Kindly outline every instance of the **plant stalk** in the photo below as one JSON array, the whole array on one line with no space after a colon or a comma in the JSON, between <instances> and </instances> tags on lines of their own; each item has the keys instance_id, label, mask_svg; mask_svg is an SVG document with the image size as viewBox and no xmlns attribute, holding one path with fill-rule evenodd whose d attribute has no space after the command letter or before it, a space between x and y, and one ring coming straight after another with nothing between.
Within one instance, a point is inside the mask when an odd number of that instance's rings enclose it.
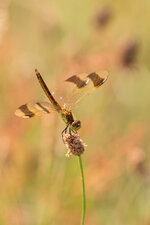
<instances>
[{"instance_id":1,"label":"plant stalk","mask_svg":"<svg viewBox=\"0 0 150 225\"><path fill-rule=\"evenodd\" d=\"M81 225L84 225L85 218L86 204L86 200L85 189L84 174L83 170L82 159L80 155L79 157L79 162L81 175L82 187L82 210L81 221Z\"/></svg>"}]
</instances>

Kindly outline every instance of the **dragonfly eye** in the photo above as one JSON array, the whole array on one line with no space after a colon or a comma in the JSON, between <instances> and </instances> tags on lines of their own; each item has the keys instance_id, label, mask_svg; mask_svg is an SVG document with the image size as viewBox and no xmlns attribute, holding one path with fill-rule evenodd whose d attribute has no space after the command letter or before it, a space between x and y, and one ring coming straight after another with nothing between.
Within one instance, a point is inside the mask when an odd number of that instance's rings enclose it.
<instances>
[{"instance_id":1,"label":"dragonfly eye","mask_svg":"<svg viewBox=\"0 0 150 225\"><path fill-rule=\"evenodd\" d=\"M77 120L71 123L73 124L71 125L72 127L72 129L77 130L81 128L81 121L79 120Z\"/></svg>"}]
</instances>

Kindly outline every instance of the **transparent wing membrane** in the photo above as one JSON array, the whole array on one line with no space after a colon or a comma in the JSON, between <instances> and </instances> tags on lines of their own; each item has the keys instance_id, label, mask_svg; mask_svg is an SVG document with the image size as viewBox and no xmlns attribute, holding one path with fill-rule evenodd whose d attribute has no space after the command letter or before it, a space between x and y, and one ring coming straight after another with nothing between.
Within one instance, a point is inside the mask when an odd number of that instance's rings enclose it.
<instances>
[{"instance_id":1,"label":"transparent wing membrane","mask_svg":"<svg viewBox=\"0 0 150 225\"><path fill-rule=\"evenodd\" d=\"M46 84L42 78L39 72L36 69L36 74L43 89L48 98L49 98L50 102L44 102L38 101L34 102L30 102L21 106L16 110L15 114L20 117L25 118L31 118L36 116L40 116L44 114L51 113L55 111L62 112L62 109L67 109L71 110L73 108L86 96L91 93L102 85L104 84L108 77L108 72L106 71L102 71L90 73L86 73L74 75L70 77L63 82L59 81L58 83L59 87L57 90L55 87L54 91L50 92Z\"/></svg>"},{"instance_id":2,"label":"transparent wing membrane","mask_svg":"<svg viewBox=\"0 0 150 225\"><path fill-rule=\"evenodd\" d=\"M36 116L40 116L46 114L54 112L55 110L52 104L47 102L37 101L33 102L30 102L21 106L15 111L15 115L16 115L23 118L31 118Z\"/></svg>"},{"instance_id":3,"label":"transparent wing membrane","mask_svg":"<svg viewBox=\"0 0 150 225\"><path fill-rule=\"evenodd\" d=\"M60 87L58 91L57 88L54 92L54 96L56 99L60 104L62 106L65 108L71 109L75 107L80 101L84 99L84 97L90 94L95 90L99 88L100 86L104 84L108 77L108 72L106 71L98 71L100 72L86 73L74 75L65 80L64 85L63 83L60 90Z\"/></svg>"}]
</instances>

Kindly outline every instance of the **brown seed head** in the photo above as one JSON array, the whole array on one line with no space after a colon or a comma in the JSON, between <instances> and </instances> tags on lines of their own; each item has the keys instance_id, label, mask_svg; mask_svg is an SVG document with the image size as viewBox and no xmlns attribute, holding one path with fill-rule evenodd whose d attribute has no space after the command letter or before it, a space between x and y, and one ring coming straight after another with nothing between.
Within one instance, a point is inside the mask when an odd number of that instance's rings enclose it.
<instances>
[{"instance_id":1,"label":"brown seed head","mask_svg":"<svg viewBox=\"0 0 150 225\"><path fill-rule=\"evenodd\" d=\"M79 156L83 153L85 149L85 145L78 134L65 134L64 138L64 142L68 151L66 154L67 158L68 157L71 155Z\"/></svg>"}]
</instances>

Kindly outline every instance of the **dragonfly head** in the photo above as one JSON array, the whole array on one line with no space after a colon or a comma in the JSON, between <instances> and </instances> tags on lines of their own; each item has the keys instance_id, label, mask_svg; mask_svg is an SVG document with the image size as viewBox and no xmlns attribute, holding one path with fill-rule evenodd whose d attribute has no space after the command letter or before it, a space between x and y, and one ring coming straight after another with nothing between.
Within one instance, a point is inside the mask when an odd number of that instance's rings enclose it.
<instances>
[{"instance_id":1,"label":"dragonfly head","mask_svg":"<svg viewBox=\"0 0 150 225\"><path fill-rule=\"evenodd\" d=\"M79 130L81 127L81 121L80 120L76 120L72 122L71 125L71 129L75 131Z\"/></svg>"}]
</instances>

